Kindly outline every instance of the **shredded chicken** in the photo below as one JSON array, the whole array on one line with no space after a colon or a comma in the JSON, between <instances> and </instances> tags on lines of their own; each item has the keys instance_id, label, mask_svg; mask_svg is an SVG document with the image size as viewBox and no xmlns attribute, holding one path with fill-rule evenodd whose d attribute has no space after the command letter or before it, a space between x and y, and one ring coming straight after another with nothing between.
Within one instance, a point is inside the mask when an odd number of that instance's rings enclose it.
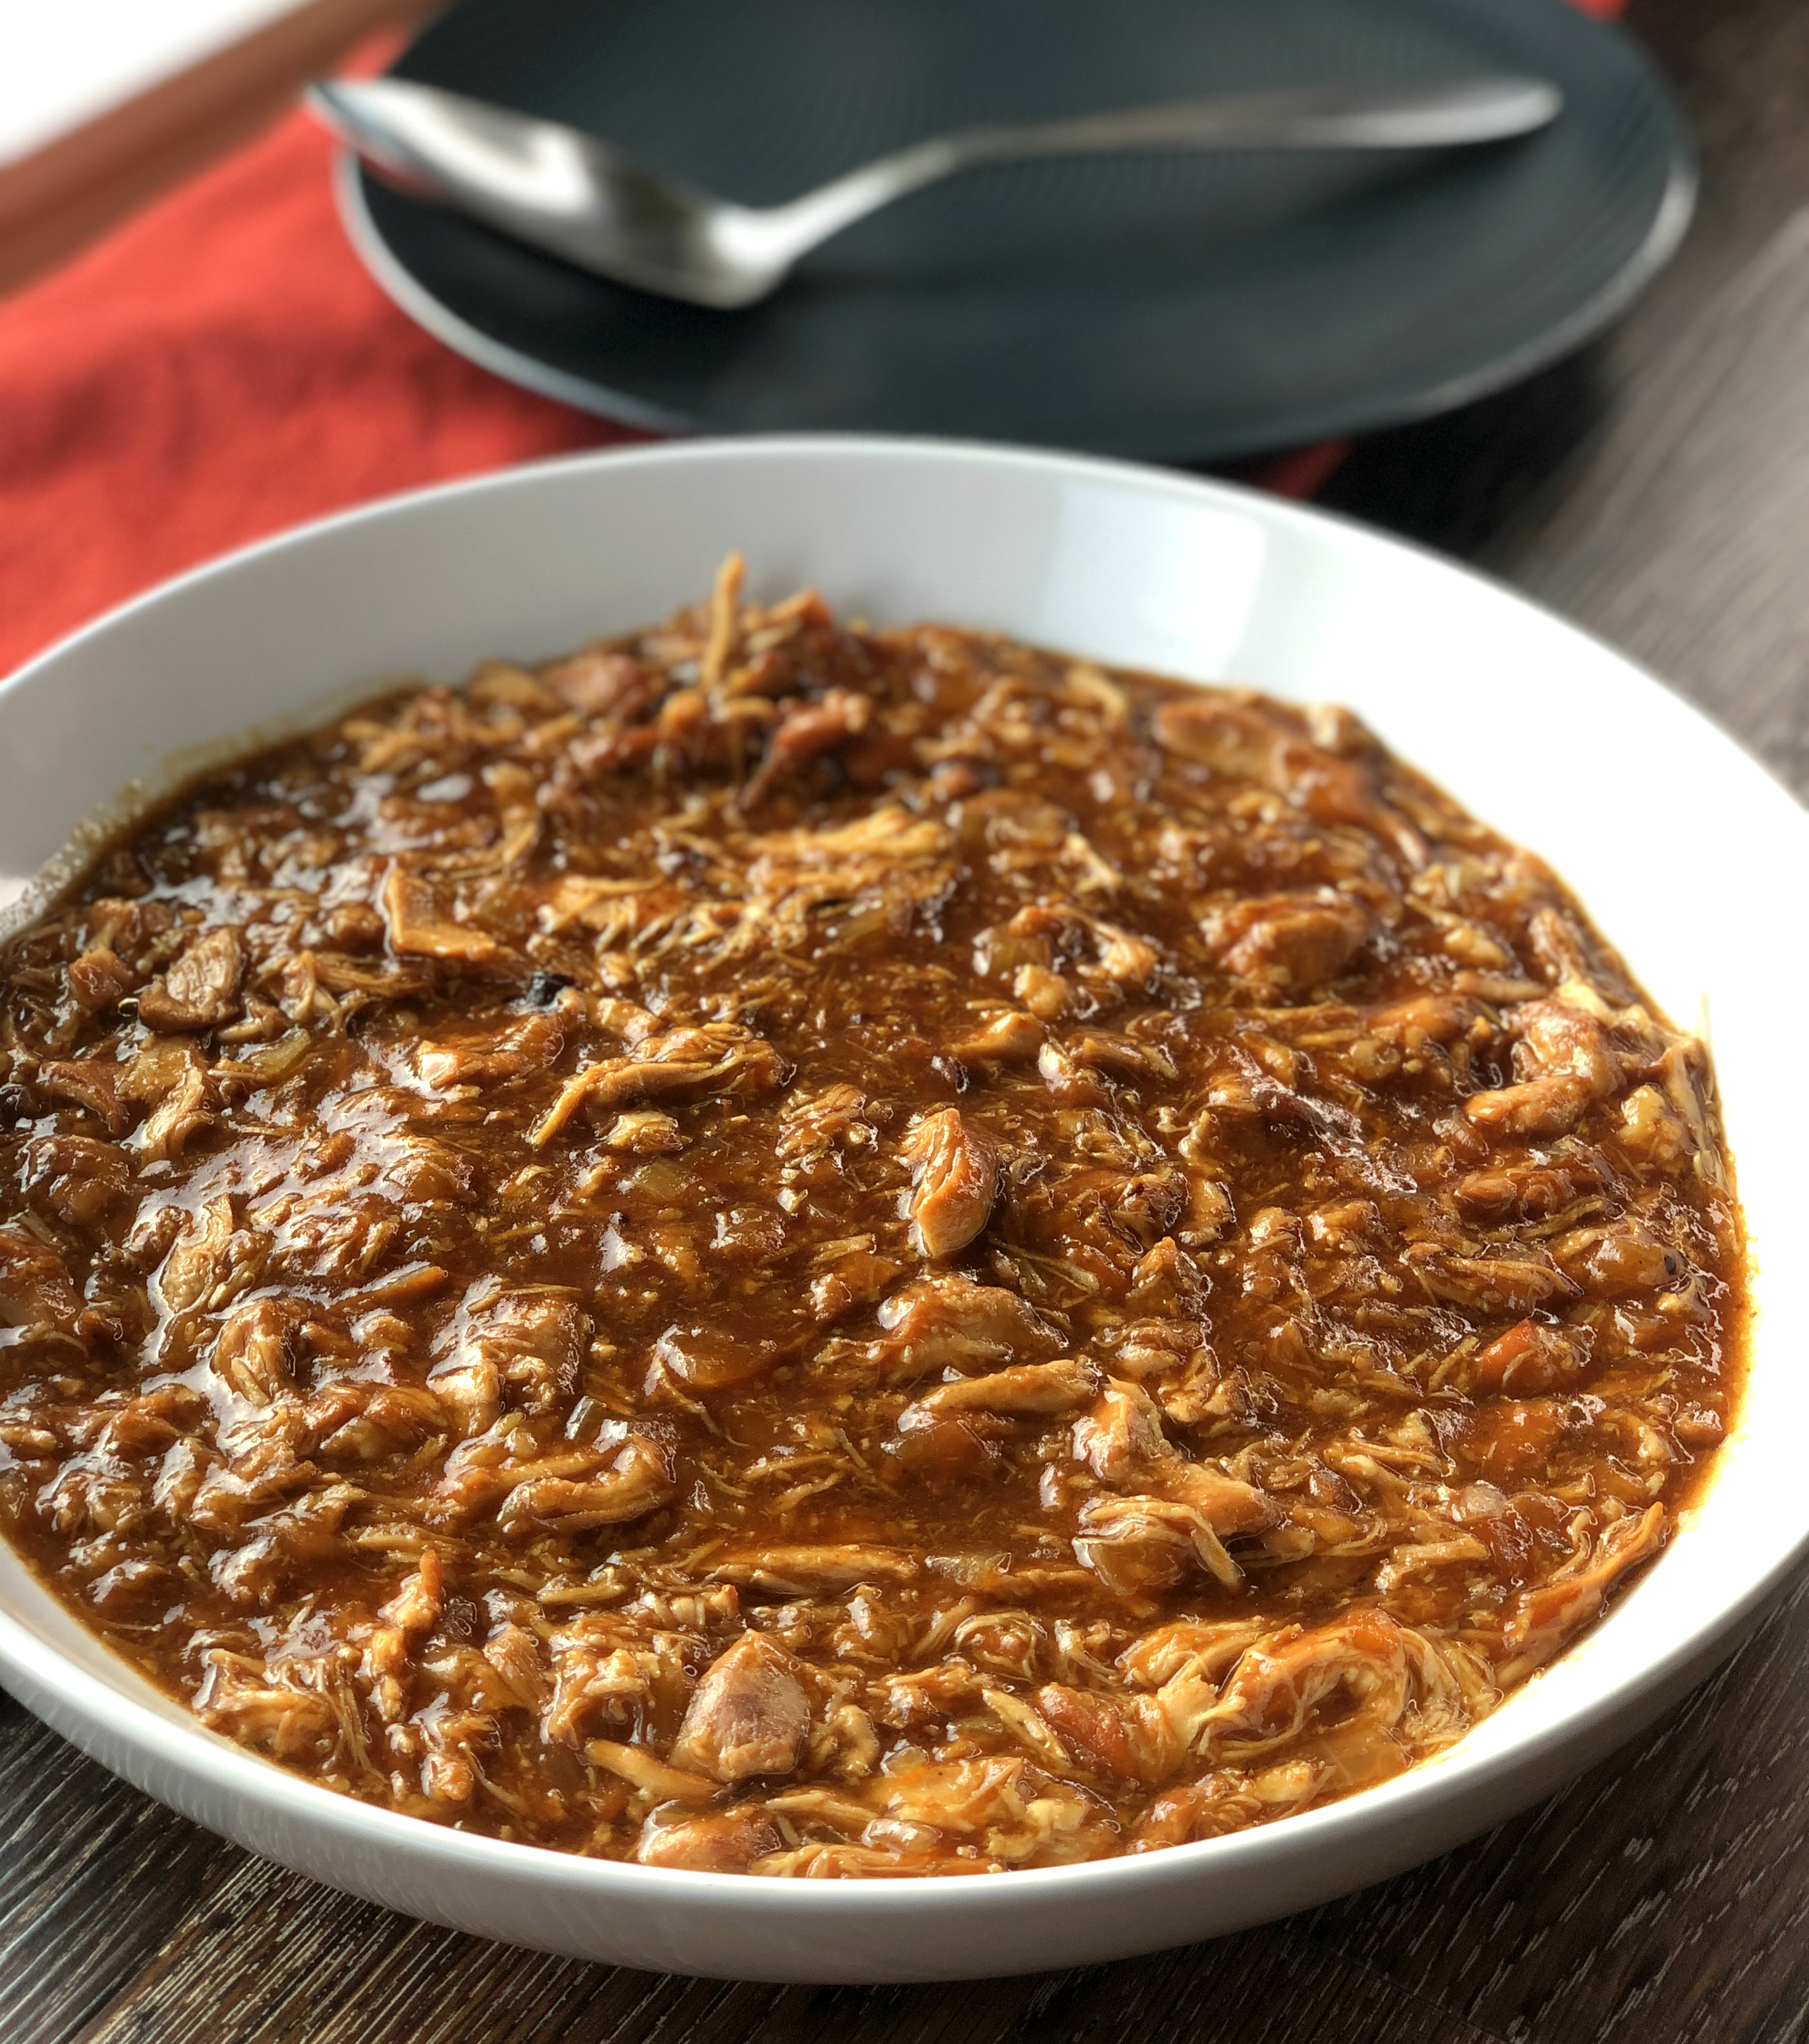
<instances>
[{"instance_id":1,"label":"shredded chicken","mask_svg":"<svg viewBox=\"0 0 1809 2044\"><path fill-rule=\"evenodd\" d=\"M999 1873L1221 1837L1364 1789L1447 1747L1598 1618L1662 1550L1733 1417L1740 1323L1740 1232L1707 1053L1658 1017L1557 882L1397 761L1349 716L1116 673L952 629L844 630L814 592L761 604L738 557L693 611L533 668L489 661L462 690L418 686L195 785L0 953L0 1527L67 1604L231 1739L343 1793L435 1822L648 1866L802 1880Z\"/></svg>"}]
</instances>

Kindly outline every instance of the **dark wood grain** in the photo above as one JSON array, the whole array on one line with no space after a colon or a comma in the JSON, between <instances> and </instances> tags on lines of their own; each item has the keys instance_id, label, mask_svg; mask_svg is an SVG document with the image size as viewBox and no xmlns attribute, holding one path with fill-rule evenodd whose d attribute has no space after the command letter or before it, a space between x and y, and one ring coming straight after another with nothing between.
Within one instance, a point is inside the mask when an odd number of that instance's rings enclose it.
<instances>
[{"instance_id":1,"label":"dark wood grain","mask_svg":"<svg viewBox=\"0 0 1809 2044\"><path fill-rule=\"evenodd\" d=\"M1249 2044L1781 2044L1809 2036L1809 1585L1652 1735L1539 1807L1444 1859L1306 1916L1217 1943L1111 1967L973 1986L859 1991L728 1985L596 1968L430 1929L284 1873L188 1826L110 1778L0 1696L0 2044L1148 2044L1182 2038ZM1329 492L1335 503L1478 559L1634 651L1703 703L1800 791L1809 792L1809 8L1800 0L1639 0L1633 16L1671 68L1704 148L1704 207L1679 261L1615 336L1510 394L1359 448Z\"/></svg>"},{"instance_id":2,"label":"dark wood grain","mask_svg":"<svg viewBox=\"0 0 1809 2044\"><path fill-rule=\"evenodd\" d=\"M1786 1608L1711 1682L1698 1691L1643 1745L1474 1848L1313 1915L1311 1931L1483 2029L1507 2039L1619 2040L1770 2039L1809 2035L1809 1859L1799 1848L1809 1789L1804 1704L1797 1672L1809 1647L1809 1587L1800 1587Z\"/></svg>"},{"instance_id":3,"label":"dark wood grain","mask_svg":"<svg viewBox=\"0 0 1809 2044\"><path fill-rule=\"evenodd\" d=\"M1499 563L1529 589L1648 662L1719 716L1801 793L1809 793L1809 207L1795 214L1666 359L1659 362L1589 450L1561 503L1500 548Z\"/></svg>"},{"instance_id":4,"label":"dark wood grain","mask_svg":"<svg viewBox=\"0 0 1809 2044\"><path fill-rule=\"evenodd\" d=\"M1273 2025L1283 2011L1265 2006L1264 1981L1287 1980L1286 2022L1350 2044L1478 2044L1488 2034L1452 2019L1443 2007L1295 1929L1276 1926L1179 1960L1169 1954L1120 1965L975 1986L883 1989L809 1988L722 1983L593 1968L405 1923L291 1878L267 1880L250 1862L195 1913L195 1930L120 2005L82 2034L84 2044L136 2044L187 2036L183 2025L206 2009L211 2035L261 2044L401 2044L427 2036L492 2044L555 2039L566 2044L682 2037L690 2044L801 2044L858 2037L862 2044L996 2044L1021 2037L1164 2039L1185 2033L1209 2009L1222 2044L1295 2034ZM270 1952L280 1938L280 1985L269 1978Z\"/></svg>"},{"instance_id":5,"label":"dark wood grain","mask_svg":"<svg viewBox=\"0 0 1809 2044\"><path fill-rule=\"evenodd\" d=\"M228 1849L84 1760L0 1692L0 2039L69 2038L118 1989L140 1975L185 1908L207 1862Z\"/></svg>"},{"instance_id":6,"label":"dark wood grain","mask_svg":"<svg viewBox=\"0 0 1809 2044\"><path fill-rule=\"evenodd\" d=\"M1809 8L1797 0L1633 0L1626 20L1657 57L1694 134L1702 172L1697 213L1681 249L1627 318L1591 347L1518 386L1451 414L1369 438L1344 463L1320 501L1448 551L1499 558L1497 542L1532 510L1558 502L1568 491L1577 459L1699 320L1702 309L1743 271L1809 195Z\"/></svg>"}]
</instances>

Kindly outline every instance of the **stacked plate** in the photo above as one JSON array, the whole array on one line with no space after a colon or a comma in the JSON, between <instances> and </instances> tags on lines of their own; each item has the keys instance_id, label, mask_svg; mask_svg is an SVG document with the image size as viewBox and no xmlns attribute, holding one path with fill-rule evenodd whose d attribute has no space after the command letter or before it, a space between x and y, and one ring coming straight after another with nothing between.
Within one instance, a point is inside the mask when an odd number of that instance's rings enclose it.
<instances>
[{"instance_id":1,"label":"stacked plate","mask_svg":"<svg viewBox=\"0 0 1809 2044\"><path fill-rule=\"evenodd\" d=\"M1571 347L1617 312L1673 249L1689 214L1694 181L1680 128L1652 70L1630 42L1561 0L466 0L431 24L397 67L398 74L582 127L655 167L745 204L773 204L893 147L952 128L1331 79L1401 83L1486 71L1533 74L1562 88L1565 111L1539 135L1484 148L1404 155L1152 154L995 167L918 194L822 247L771 301L735 313L685 306L599 280L345 166L342 204L359 251L399 303L453 347L527 387L629 422L673 431L834 428L977 435L1175 461L1221 459L1395 422L1484 395Z\"/></svg>"}]
</instances>

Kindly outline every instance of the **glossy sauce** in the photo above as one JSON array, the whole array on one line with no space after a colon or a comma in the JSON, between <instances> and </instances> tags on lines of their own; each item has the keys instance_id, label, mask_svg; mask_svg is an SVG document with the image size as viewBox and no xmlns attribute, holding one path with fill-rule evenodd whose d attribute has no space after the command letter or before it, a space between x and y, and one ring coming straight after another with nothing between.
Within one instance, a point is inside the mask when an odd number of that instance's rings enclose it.
<instances>
[{"instance_id":1,"label":"glossy sauce","mask_svg":"<svg viewBox=\"0 0 1809 2044\"><path fill-rule=\"evenodd\" d=\"M697 613L533 671L492 662L463 690L406 693L196 785L123 841L88 884L9 945L0 975L0 1509L12 1541L74 1611L215 1728L339 1790L432 1820L596 1855L787 1876L968 1872L1123 1853L1265 1822L1374 1783L1448 1743L1571 1640L1666 1540L1729 1423L1742 1314L1738 1215L1705 1053L1656 1015L1557 880L1389 755L1349 716L1125 674L947 628L844 630L813 597L747 606L734 563Z\"/></svg>"}]
</instances>

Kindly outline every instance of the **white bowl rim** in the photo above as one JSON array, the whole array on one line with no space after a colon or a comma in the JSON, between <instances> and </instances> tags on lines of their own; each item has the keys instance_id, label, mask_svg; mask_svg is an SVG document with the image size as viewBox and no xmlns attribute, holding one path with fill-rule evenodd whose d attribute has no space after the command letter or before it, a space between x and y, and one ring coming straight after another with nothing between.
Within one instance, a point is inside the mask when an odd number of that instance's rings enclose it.
<instances>
[{"instance_id":1,"label":"white bowl rim","mask_svg":"<svg viewBox=\"0 0 1809 2044\"><path fill-rule=\"evenodd\" d=\"M74 1664L11 1613L0 1607L0 1669L9 1666L169 1767L260 1809L298 1811L343 1840L401 1849L520 1883L545 1883L602 1901L626 1888L728 1901L758 1888L763 1909L795 1916L868 1914L882 1895L888 1914L932 1914L945 1907L949 1877L788 1881L596 1859L439 1827L323 1788L202 1727L167 1717ZM1540 615L1677 702L1719 745L1735 743L1676 691L1603 641L1497 579L1357 521L1215 478L1197 478L1130 461L975 440L876 434L783 432L587 450L394 493L280 532L165 580L60 640L0 682L0 715L11 690L53 662L145 611L272 555L448 499L505 492L539 474L579 469L830 455L946 463L975 461L1254 509L1266 521L1307 527L1334 524L1362 545L1407 556ZM1103 1881L1120 1890L1167 1886L1190 1875L1233 1878L1242 1861L1265 1856L1279 1841L1333 1851L1348 1835L1368 1831L1382 1815L1427 1815L1525 1771L1550 1749L1574 1745L1624 1711L1638 1693L1661 1689L1740 1632L1809 1552L1809 1519L1786 1546L1753 1562L1725 1600L1693 1615L1664 1654L1608 1674L1592 1698L1553 1723L1530 1727L1482 1753L1465 1740L1387 1782L1278 1822L1154 1851L960 1880L963 1911L999 1909ZM1809 817L1763 763L1736 747L1795 816L1809 850ZM143 1687L145 1678L115 1653L127 1681Z\"/></svg>"}]
</instances>

